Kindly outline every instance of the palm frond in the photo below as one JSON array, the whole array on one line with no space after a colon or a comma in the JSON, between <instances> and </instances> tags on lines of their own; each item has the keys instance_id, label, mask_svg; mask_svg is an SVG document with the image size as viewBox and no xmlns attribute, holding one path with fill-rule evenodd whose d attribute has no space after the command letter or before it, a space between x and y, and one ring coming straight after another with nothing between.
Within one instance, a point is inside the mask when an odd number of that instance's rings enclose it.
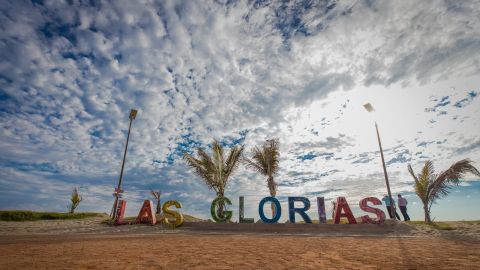
<instances>
[{"instance_id":1,"label":"palm frond","mask_svg":"<svg viewBox=\"0 0 480 270\"><path fill-rule=\"evenodd\" d=\"M272 139L267 141L265 149L266 151L266 156L268 156L268 162L270 166L269 171L272 176L274 174L278 171L279 167L279 159L280 155L279 150L279 140L277 139Z\"/></svg>"},{"instance_id":2,"label":"palm frond","mask_svg":"<svg viewBox=\"0 0 480 270\"><path fill-rule=\"evenodd\" d=\"M210 158L206 154L200 147L197 151L201 159L196 158L187 153L184 153L183 158L186 162L188 166L192 168L196 174L202 178L209 188L209 189L213 189L218 192L216 185L216 183L213 179L211 169L212 171L212 166Z\"/></svg>"},{"instance_id":3,"label":"palm frond","mask_svg":"<svg viewBox=\"0 0 480 270\"><path fill-rule=\"evenodd\" d=\"M276 182L274 180L274 176L277 172L279 168L279 159L280 155L279 150L279 139L272 139L267 141L260 147L257 146L252 149L251 159L245 158L244 160L247 167L252 169L267 177L267 185L269 189L272 196L275 196L276 192L277 186Z\"/></svg>"},{"instance_id":4,"label":"palm frond","mask_svg":"<svg viewBox=\"0 0 480 270\"><path fill-rule=\"evenodd\" d=\"M233 147L230 151L224 167L224 186L226 185L228 180L229 180L231 174L235 171L238 166L240 160L244 149L243 145L239 147L237 146Z\"/></svg>"},{"instance_id":5,"label":"palm frond","mask_svg":"<svg viewBox=\"0 0 480 270\"><path fill-rule=\"evenodd\" d=\"M414 179L415 183L419 182L418 178L415 174L413 170L413 169L409 163L408 166L408 170L411 175Z\"/></svg>"},{"instance_id":6,"label":"palm frond","mask_svg":"<svg viewBox=\"0 0 480 270\"><path fill-rule=\"evenodd\" d=\"M193 169L195 173L202 178L209 188L215 190L218 196L223 196L225 188L230 176L235 170L241 157L244 147L234 147L230 150L228 158L225 160L223 147L216 140L212 144L212 155L210 155L200 148L197 149L198 159L187 153L184 153L183 159L186 161L187 165Z\"/></svg>"},{"instance_id":7,"label":"palm frond","mask_svg":"<svg viewBox=\"0 0 480 270\"><path fill-rule=\"evenodd\" d=\"M443 172L439 174L433 182L430 195L432 200L433 201L439 198L447 196L450 192L450 184L457 185L461 182L460 181L467 173L471 173L477 176L480 176L480 172L471 164L472 162L468 159L464 159L457 162L450 166L450 168Z\"/></svg>"},{"instance_id":8,"label":"palm frond","mask_svg":"<svg viewBox=\"0 0 480 270\"><path fill-rule=\"evenodd\" d=\"M246 165L247 168L250 168L256 171L261 174L265 175L267 173L264 173L264 167L263 167L252 160L251 160L248 158L244 157L242 160Z\"/></svg>"},{"instance_id":9,"label":"palm frond","mask_svg":"<svg viewBox=\"0 0 480 270\"><path fill-rule=\"evenodd\" d=\"M480 172L472 165L472 161L468 159L464 159L462 160L457 162L450 166L450 168L443 172L439 174L436 180L437 181L445 182L443 181L445 181L452 184L458 184L461 178L463 178L467 173L471 173L477 176L480 176Z\"/></svg>"},{"instance_id":10,"label":"palm frond","mask_svg":"<svg viewBox=\"0 0 480 270\"><path fill-rule=\"evenodd\" d=\"M252 150L252 158L251 160L258 165L259 168L263 168L262 169L260 173L264 175L268 175L268 165L267 160L265 155L265 151L264 151L258 147L254 147Z\"/></svg>"},{"instance_id":11,"label":"palm frond","mask_svg":"<svg viewBox=\"0 0 480 270\"><path fill-rule=\"evenodd\" d=\"M219 183L219 179L216 166L215 164L215 160L210 157L203 149L199 148L198 147L197 152L197 153L201 160L204 171L203 175L200 175L208 182L207 184L213 187L218 187ZM218 188L214 189L218 192Z\"/></svg>"},{"instance_id":12,"label":"palm frond","mask_svg":"<svg viewBox=\"0 0 480 270\"><path fill-rule=\"evenodd\" d=\"M426 204L429 200L430 187L430 181L431 177L434 172L433 163L430 161L426 161L422 169L421 173L416 176L411 166L409 165L408 164L408 169L415 181L415 191L418 196L422 201L422 202Z\"/></svg>"}]
</instances>

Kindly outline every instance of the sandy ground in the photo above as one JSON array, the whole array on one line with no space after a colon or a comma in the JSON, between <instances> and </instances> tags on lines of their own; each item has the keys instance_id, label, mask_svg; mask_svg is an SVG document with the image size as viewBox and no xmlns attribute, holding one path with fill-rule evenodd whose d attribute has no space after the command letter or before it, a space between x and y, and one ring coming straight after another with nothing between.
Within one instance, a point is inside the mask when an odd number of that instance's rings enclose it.
<instances>
[{"instance_id":1,"label":"sandy ground","mask_svg":"<svg viewBox=\"0 0 480 270\"><path fill-rule=\"evenodd\" d=\"M392 224L382 227L371 225L343 225L310 226L303 224L274 226L263 224L249 224L250 227L239 224L223 225L203 223L189 224L174 231L160 226L136 225L112 227L100 223L101 218L70 221L0 222L0 269L317 269L322 268L361 269L480 269L480 250L479 225L471 225L452 231L441 231L422 228L413 228L404 224Z\"/></svg>"}]
</instances>

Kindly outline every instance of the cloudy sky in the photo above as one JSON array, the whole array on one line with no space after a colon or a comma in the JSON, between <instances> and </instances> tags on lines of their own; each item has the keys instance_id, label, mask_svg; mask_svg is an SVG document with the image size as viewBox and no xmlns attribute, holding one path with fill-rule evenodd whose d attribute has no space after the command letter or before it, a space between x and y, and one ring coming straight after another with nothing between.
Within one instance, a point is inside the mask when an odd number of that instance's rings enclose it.
<instances>
[{"instance_id":1,"label":"cloudy sky","mask_svg":"<svg viewBox=\"0 0 480 270\"><path fill-rule=\"evenodd\" d=\"M282 143L278 195L284 207L282 221L287 217L285 200L289 196L307 196L312 202L311 217L316 220L315 196L324 196L328 202L337 196L346 196L351 206L358 206L358 199L367 196L382 196L386 191L374 124L378 122L393 194L403 192L410 202L410 210L414 219L423 219L421 207L413 194L413 180L406 169L409 163L418 171L426 160L432 160L439 172L462 158L469 158L480 168L480 4L476 1L149 1L12 1L0 0L0 208L66 211L70 190L77 185L84 199L78 210L109 212L113 201L112 193L118 179L126 136L129 110L136 107L140 112L133 124L124 177L127 214L135 216L143 199L150 199L149 188L162 190L162 200L175 199L183 204L183 212L208 219L210 202L216 196L187 167L181 157L184 152L192 153L196 147L208 148L214 138L227 147L242 144L249 150L266 139L277 137ZM480 179L469 178L450 195L432 208L435 219L480 219ZM241 166L229 181L226 194L233 202L234 217L238 216L238 196L245 196L248 216L258 217L258 201L269 193L264 178ZM375 108L375 113L367 113L362 106L369 101Z\"/></svg>"}]
</instances>

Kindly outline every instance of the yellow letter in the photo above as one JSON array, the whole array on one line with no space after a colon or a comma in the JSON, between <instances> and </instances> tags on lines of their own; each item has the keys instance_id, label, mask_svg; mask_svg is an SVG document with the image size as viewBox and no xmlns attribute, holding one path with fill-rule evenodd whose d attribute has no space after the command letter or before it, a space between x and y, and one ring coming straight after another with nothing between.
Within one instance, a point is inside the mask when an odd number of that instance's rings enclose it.
<instances>
[{"instance_id":1,"label":"yellow letter","mask_svg":"<svg viewBox=\"0 0 480 270\"><path fill-rule=\"evenodd\" d=\"M182 225L184 221L183 215L179 212L168 209L169 207L174 205L177 208L182 208L181 204L175 200L171 200L166 202L163 205L162 210L165 216L164 223L173 227L173 228L178 227ZM174 223L170 223L167 217L167 215L173 216L175 217L175 221Z\"/></svg>"}]
</instances>

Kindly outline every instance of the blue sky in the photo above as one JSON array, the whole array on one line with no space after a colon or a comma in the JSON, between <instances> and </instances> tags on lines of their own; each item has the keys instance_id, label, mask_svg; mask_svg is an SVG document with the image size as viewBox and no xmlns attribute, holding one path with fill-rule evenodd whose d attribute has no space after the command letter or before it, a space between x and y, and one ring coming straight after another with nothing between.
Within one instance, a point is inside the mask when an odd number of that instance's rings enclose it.
<instances>
[{"instance_id":1,"label":"blue sky","mask_svg":"<svg viewBox=\"0 0 480 270\"><path fill-rule=\"evenodd\" d=\"M423 219L421 207L413 194L413 181L406 170L409 163L418 171L426 160L432 160L439 172L458 160L468 157L480 168L480 4L476 1L241 1L94 1L87 3L72 1L0 1L0 209L66 210L71 189L77 185L85 198L78 210L109 212L113 201L112 192L119 175L130 108L140 110L134 122L124 176L128 215L135 215L151 188L161 190L163 200L176 199L182 203L185 212L208 219L210 202L216 196L187 167L181 159L183 152L192 152L197 147L207 147L215 138L227 147L244 144L247 150L269 138L279 137L281 145L281 168L276 178L279 184L278 194L283 204L288 196L306 196L314 203L315 196L323 196L329 201L338 196L345 196L353 206L364 196L383 196L385 188L374 126L375 120L379 124L392 191L407 195L413 219ZM463 184L433 207L432 216L438 220L459 219L480 219L479 203L480 179L468 176ZM238 196L246 196L247 214L258 218L257 208L259 200L268 194L265 179L241 166L231 179L225 194L235 202L232 209L237 210ZM369 114L361 106L369 101L377 111Z\"/></svg>"}]
</instances>

